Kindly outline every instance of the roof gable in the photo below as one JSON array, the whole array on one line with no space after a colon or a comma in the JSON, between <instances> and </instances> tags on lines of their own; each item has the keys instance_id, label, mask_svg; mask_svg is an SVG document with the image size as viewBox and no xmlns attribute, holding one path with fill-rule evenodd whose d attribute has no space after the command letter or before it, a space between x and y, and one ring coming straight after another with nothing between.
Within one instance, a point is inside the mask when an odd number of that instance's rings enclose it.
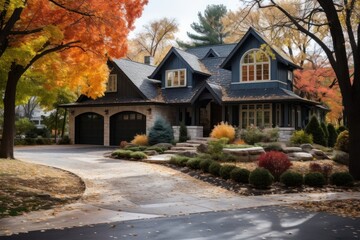
<instances>
[{"instance_id":1,"label":"roof gable","mask_svg":"<svg viewBox=\"0 0 360 240\"><path fill-rule=\"evenodd\" d=\"M236 46L231 52L221 65L220 67L223 68L230 70L231 68L231 63L233 59L242 47L246 40L250 38L251 37L253 37L258 40L261 44L265 44L268 45L275 54L276 58L281 62L286 65L289 65L294 68L301 68L294 63L283 51L275 46L272 45L271 42L264 37L253 28L251 26L249 29L240 41Z\"/></svg>"},{"instance_id":2,"label":"roof gable","mask_svg":"<svg viewBox=\"0 0 360 240\"><path fill-rule=\"evenodd\" d=\"M219 55L216 51L211 48L205 56L204 58L219 57Z\"/></svg>"},{"instance_id":3,"label":"roof gable","mask_svg":"<svg viewBox=\"0 0 360 240\"><path fill-rule=\"evenodd\" d=\"M152 78L157 79L157 76L161 71L164 66L171 57L171 56L175 56L181 60L190 70L192 73L196 73L209 76L210 74L208 70L206 68L196 56L176 48L172 47L167 54L160 64L155 70L148 78Z\"/></svg>"}]
</instances>

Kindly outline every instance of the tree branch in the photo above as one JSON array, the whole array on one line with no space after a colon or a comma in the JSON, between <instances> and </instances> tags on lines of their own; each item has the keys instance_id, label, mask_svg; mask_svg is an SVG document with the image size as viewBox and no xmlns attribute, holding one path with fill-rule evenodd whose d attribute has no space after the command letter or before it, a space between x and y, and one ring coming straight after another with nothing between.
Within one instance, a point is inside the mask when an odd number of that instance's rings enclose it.
<instances>
[{"instance_id":1,"label":"tree branch","mask_svg":"<svg viewBox=\"0 0 360 240\"><path fill-rule=\"evenodd\" d=\"M89 17L91 17L95 16L94 14L82 12L78 10L70 8L67 7L59 3L54 0L49 0L50 2L59 7L71 12L81 15Z\"/></svg>"}]
</instances>

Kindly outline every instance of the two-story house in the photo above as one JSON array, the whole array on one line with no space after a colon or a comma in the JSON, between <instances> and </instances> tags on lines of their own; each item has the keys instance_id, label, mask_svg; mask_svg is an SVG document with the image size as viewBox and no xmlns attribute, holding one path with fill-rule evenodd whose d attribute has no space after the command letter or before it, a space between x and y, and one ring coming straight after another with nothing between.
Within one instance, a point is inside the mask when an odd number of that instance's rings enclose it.
<instances>
[{"instance_id":1,"label":"two-story house","mask_svg":"<svg viewBox=\"0 0 360 240\"><path fill-rule=\"evenodd\" d=\"M158 116L166 118L174 126L178 126L182 121L186 124L191 135L204 136L209 134L214 125L222 121L226 121L235 126L245 128L252 125L261 127L300 128L304 127L313 113L323 116L327 109L321 106L320 103L301 98L293 92L293 70L300 68L290 60L281 50L269 45L268 41L251 27L239 43L191 48L185 51L175 48L170 50L160 64L156 67L148 63L143 64L123 59L108 61L111 72L105 96L95 100L82 96L73 104L63 105L70 110L70 138L77 144L119 145L120 141L130 141L136 134L147 133Z\"/></svg>"}]
</instances>

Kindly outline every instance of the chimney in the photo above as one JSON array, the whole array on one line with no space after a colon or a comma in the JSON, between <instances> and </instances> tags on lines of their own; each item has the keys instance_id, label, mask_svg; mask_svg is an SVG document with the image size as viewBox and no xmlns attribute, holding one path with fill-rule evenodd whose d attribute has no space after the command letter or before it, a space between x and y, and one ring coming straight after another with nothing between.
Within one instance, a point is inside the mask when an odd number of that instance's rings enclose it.
<instances>
[{"instance_id":1,"label":"chimney","mask_svg":"<svg viewBox=\"0 0 360 240\"><path fill-rule=\"evenodd\" d=\"M144 58L144 62L145 64L153 66L154 64L154 57L150 56L145 56Z\"/></svg>"}]
</instances>

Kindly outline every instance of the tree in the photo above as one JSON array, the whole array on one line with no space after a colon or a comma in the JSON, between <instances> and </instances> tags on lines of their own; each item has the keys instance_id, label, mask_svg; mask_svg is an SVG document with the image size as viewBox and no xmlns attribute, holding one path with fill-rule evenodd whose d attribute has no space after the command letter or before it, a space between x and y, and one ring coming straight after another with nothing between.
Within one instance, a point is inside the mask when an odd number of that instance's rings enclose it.
<instances>
[{"instance_id":1,"label":"tree","mask_svg":"<svg viewBox=\"0 0 360 240\"><path fill-rule=\"evenodd\" d=\"M207 45L221 44L224 43L224 39L227 37L228 33L225 26L223 25L222 18L227 14L227 8L222 4L218 5L208 5L204 12L204 17L201 12L198 12L199 23L193 22L190 27L198 34L194 34L189 32L187 32L188 37L193 41L191 43L187 43L180 41L176 41L180 47L186 48Z\"/></svg>"},{"instance_id":2,"label":"tree","mask_svg":"<svg viewBox=\"0 0 360 240\"><path fill-rule=\"evenodd\" d=\"M307 134L311 134L313 138L313 142L317 144L319 144L325 146L327 145L324 132L322 128L319 123L319 122L315 116L312 116L310 120L305 129L305 131Z\"/></svg>"},{"instance_id":3,"label":"tree","mask_svg":"<svg viewBox=\"0 0 360 240\"><path fill-rule=\"evenodd\" d=\"M129 32L133 28L134 20L141 15L143 7L147 0L98 0L76 1L48 0L2 0L0 6L0 85L4 107L4 117L3 132L0 150L0 158L13 158L13 146L15 111L16 89L21 82L39 78L41 86L50 91L55 87L68 87L94 98L102 95L105 89L105 82L109 73L106 64L109 57L118 58L126 54L126 38Z\"/></svg>"},{"instance_id":4,"label":"tree","mask_svg":"<svg viewBox=\"0 0 360 240\"><path fill-rule=\"evenodd\" d=\"M171 43L175 38L174 34L178 32L178 24L175 19L164 18L152 21L148 24L143 26L143 31L137 34L135 38L130 40L129 45L130 46L127 55L128 58L134 61L143 61L144 56L149 56L154 57L155 63L159 63L172 45Z\"/></svg>"},{"instance_id":5,"label":"tree","mask_svg":"<svg viewBox=\"0 0 360 240\"><path fill-rule=\"evenodd\" d=\"M338 134L337 133L333 124L329 123L327 126L328 134L329 132L328 146L330 147L334 147L335 144L337 139Z\"/></svg>"},{"instance_id":6,"label":"tree","mask_svg":"<svg viewBox=\"0 0 360 240\"><path fill-rule=\"evenodd\" d=\"M341 0L337 1L329 0L305 1L297 1L292 3L302 7L302 13L297 15L292 15L278 3L274 0L267 1L259 0L250 0L256 7L262 9L278 9L288 21L287 25L283 26L296 30L309 37L318 45L322 48L331 66L334 70L340 89L343 100L344 112L347 122L349 130L349 139L350 143L349 150L349 170L356 180L360 180L360 161L357 159L360 154L360 114L360 38L360 24L359 20L360 2L356 0ZM326 30L326 42L322 40L318 33L319 28ZM304 28L303 23L313 28ZM353 75L349 73L352 66L353 68ZM348 39L348 44L345 40Z\"/></svg>"}]
</instances>

